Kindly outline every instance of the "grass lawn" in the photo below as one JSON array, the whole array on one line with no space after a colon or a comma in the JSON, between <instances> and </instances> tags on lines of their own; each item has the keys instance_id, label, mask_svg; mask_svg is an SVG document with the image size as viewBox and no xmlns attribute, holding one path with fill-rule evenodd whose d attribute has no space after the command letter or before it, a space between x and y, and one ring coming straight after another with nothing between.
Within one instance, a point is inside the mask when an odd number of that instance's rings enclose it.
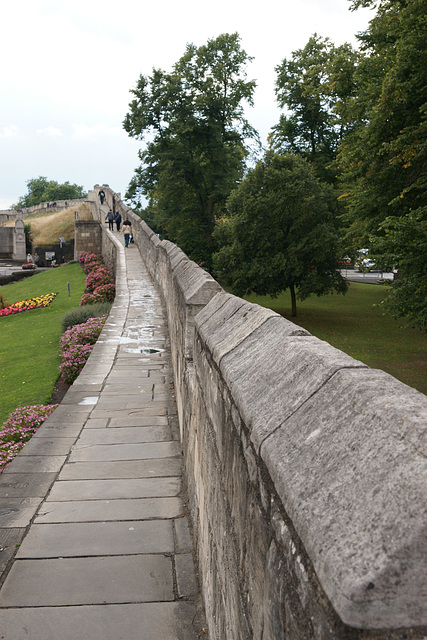
<instances>
[{"instance_id":1,"label":"grass lawn","mask_svg":"<svg viewBox=\"0 0 427 640\"><path fill-rule=\"evenodd\" d=\"M24 280L1 287L0 292L8 304L37 296L54 292L58 294L49 307L31 310L18 314L0 318L0 426L8 415L19 406L48 403L59 375L59 339L62 333L61 321L66 312L70 309L78 306L85 287L85 275L80 265L75 263L41 272ZM67 283L71 284L69 297Z\"/></svg>"},{"instance_id":2,"label":"grass lawn","mask_svg":"<svg viewBox=\"0 0 427 640\"><path fill-rule=\"evenodd\" d=\"M320 297L313 296L302 302L297 300L297 318L292 318L290 314L291 305L289 292L285 292L275 299L268 296L246 296L247 300L272 309L283 316L308 330L309 332L372 367L384 370L405 383L427 394L427 334L404 327L404 320L397 321L383 315L380 305L385 293L383 286L351 282L346 296L332 295Z\"/></svg>"}]
</instances>

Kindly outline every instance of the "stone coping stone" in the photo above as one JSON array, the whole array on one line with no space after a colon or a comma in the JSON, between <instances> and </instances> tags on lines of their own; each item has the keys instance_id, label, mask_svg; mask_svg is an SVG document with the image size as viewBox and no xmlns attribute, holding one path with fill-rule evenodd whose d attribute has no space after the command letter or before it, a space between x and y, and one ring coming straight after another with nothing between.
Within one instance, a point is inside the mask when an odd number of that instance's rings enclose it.
<instances>
[{"instance_id":1,"label":"stone coping stone","mask_svg":"<svg viewBox=\"0 0 427 640\"><path fill-rule=\"evenodd\" d=\"M180 263L174 270L173 275L174 283L183 297L186 305L197 305L202 306L206 305L215 294L223 290L217 281L207 272L192 261L188 260Z\"/></svg>"},{"instance_id":2,"label":"stone coping stone","mask_svg":"<svg viewBox=\"0 0 427 640\"><path fill-rule=\"evenodd\" d=\"M199 636L192 627L196 612L194 604L186 602L155 602L151 603L56 607L34 608L15 608L2 611L2 634L5 640L28 640L28 629L31 629L31 640L76 640L76 628L80 637L92 640L117 640L121 638L135 638L136 629L143 634L143 640L176 640L178 628L180 632L180 640L196 640Z\"/></svg>"},{"instance_id":3,"label":"stone coping stone","mask_svg":"<svg viewBox=\"0 0 427 640\"><path fill-rule=\"evenodd\" d=\"M272 310L245 301L233 295L222 292L215 295L212 299L197 315L195 319L196 327L202 339L212 353L215 361L219 363L222 357L242 342L271 317L280 320L284 330L288 336L301 335L310 335L306 330L284 319Z\"/></svg>"},{"instance_id":4,"label":"stone coping stone","mask_svg":"<svg viewBox=\"0 0 427 640\"><path fill-rule=\"evenodd\" d=\"M143 232L148 238L152 238L153 237L160 241L158 237L154 232L147 224L144 220L140 219L139 219L138 223L140 228Z\"/></svg>"},{"instance_id":5,"label":"stone coping stone","mask_svg":"<svg viewBox=\"0 0 427 640\"><path fill-rule=\"evenodd\" d=\"M313 336L293 335L295 325L278 316L269 318L231 351L222 357L218 365L243 419L250 432L251 439L258 453L263 441L289 416L312 395L318 391L335 372L343 368L368 368L363 364ZM219 333L220 343L223 335ZM212 340L212 349L216 346Z\"/></svg>"},{"instance_id":6,"label":"stone coping stone","mask_svg":"<svg viewBox=\"0 0 427 640\"><path fill-rule=\"evenodd\" d=\"M348 625L359 628L395 628L427 625L427 510L426 497L427 483L426 446L427 424L427 397L381 371L366 369L342 369L334 374L325 384L291 415L263 442L261 454L284 506L305 546L323 587L340 617Z\"/></svg>"}]
</instances>

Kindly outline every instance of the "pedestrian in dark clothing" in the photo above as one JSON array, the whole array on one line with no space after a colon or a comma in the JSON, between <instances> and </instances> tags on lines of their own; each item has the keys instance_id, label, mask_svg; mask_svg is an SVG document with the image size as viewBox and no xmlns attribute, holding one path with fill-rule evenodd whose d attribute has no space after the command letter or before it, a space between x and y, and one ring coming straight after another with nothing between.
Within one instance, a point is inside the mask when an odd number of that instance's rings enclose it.
<instances>
[{"instance_id":1,"label":"pedestrian in dark clothing","mask_svg":"<svg viewBox=\"0 0 427 640\"><path fill-rule=\"evenodd\" d=\"M112 231L114 230L114 214L112 210L110 209L107 214L105 218L106 222L107 220L109 225L109 230Z\"/></svg>"},{"instance_id":2,"label":"pedestrian in dark clothing","mask_svg":"<svg viewBox=\"0 0 427 640\"><path fill-rule=\"evenodd\" d=\"M102 189L98 192L99 198L100 196L100 201L101 205L103 204L105 197L105 193Z\"/></svg>"},{"instance_id":3,"label":"pedestrian in dark clothing","mask_svg":"<svg viewBox=\"0 0 427 640\"><path fill-rule=\"evenodd\" d=\"M116 224L116 227L118 232L120 231L120 227L122 219L121 213L117 212L115 217L114 220Z\"/></svg>"}]
</instances>

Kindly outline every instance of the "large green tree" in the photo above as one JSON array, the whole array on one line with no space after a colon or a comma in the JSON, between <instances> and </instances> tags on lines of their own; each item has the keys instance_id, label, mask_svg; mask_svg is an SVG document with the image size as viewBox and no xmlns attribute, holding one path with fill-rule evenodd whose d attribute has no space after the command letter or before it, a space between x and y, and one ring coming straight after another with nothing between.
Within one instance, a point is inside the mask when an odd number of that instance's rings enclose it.
<instances>
[{"instance_id":1,"label":"large green tree","mask_svg":"<svg viewBox=\"0 0 427 640\"><path fill-rule=\"evenodd\" d=\"M250 139L257 139L257 134L245 119L243 110L245 102L251 104L256 82L246 80L246 67L251 59L240 46L238 34L223 34L197 49L193 44L188 45L184 54L169 73L155 68L151 76L140 76L136 87L132 92L135 97L124 120L124 127L130 136L146 141L145 148L138 153L142 163L136 170L127 194L134 206L139 207L142 195L149 199L149 215L157 230L179 244L192 258L209 266L213 247L212 236L216 218L222 215L227 197L242 177Z\"/></svg>"},{"instance_id":2,"label":"large green tree","mask_svg":"<svg viewBox=\"0 0 427 640\"><path fill-rule=\"evenodd\" d=\"M415 273L411 265L421 265L422 243L413 242L415 228L420 229L420 239L425 233L427 206L426 191L427 177L427 3L423 0L380 0L379 4L371 0L354 0L353 7L378 5L378 9L367 30L359 36L363 54L354 75L358 90L350 106L357 125L342 142L338 156L338 163L341 174L341 197L346 206L347 244L350 249L369 245L382 266L393 266L401 269L401 279L393 289L386 305L397 315L409 315L413 324L425 325L427 298L427 273L424 267ZM412 303L414 312L410 311Z\"/></svg>"},{"instance_id":3,"label":"large green tree","mask_svg":"<svg viewBox=\"0 0 427 640\"><path fill-rule=\"evenodd\" d=\"M70 184L68 181L62 184L52 180L49 181L46 176L39 176L38 178L34 178L27 181L27 192L24 196L20 198L15 208L25 208L37 205L43 202L49 202L61 200L68 200L84 198L88 194L84 191L84 187L76 184Z\"/></svg>"},{"instance_id":4,"label":"large green tree","mask_svg":"<svg viewBox=\"0 0 427 640\"><path fill-rule=\"evenodd\" d=\"M314 34L303 48L295 51L277 67L276 93L279 106L287 111L280 116L279 123L274 127L270 140L276 150L301 154L313 163L319 176L329 182L335 182L335 171L331 164L336 156L338 145L352 125L351 115L348 108L348 100L355 94L354 72L359 56L348 43L335 48L330 40Z\"/></svg>"},{"instance_id":5,"label":"large green tree","mask_svg":"<svg viewBox=\"0 0 427 640\"><path fill-rule=\"evenodd\" d=\"M338 269L337 252L337 233L331 209L331 188L318 180L311 164L300 156L293 154L280 155L269 151L231 195L228 203L230 215L219 222L215 233L223 246L214 256L215 272L223 283L231 286L236 294L241 295L251 292L275 296L286 289L290 290L292 302L292 315L296 317L296 298L304 299L312 294L322 295L333 291L345 293L347 286Z\"/></svg>"}]
</instances>

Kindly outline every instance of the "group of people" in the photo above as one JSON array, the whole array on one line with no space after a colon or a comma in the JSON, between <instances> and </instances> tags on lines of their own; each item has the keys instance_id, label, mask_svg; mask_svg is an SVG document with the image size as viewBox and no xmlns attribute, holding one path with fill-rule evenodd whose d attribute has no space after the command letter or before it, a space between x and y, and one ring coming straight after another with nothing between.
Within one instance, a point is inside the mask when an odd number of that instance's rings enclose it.
<instances>
[{"instance_id":1,"label":"group of people","mask_svg":"<svg viewBox=\"0 0 427 640\"><path fill-rule=\"evenodd\" d=\"M126 249L131 241L132 229L131 223L127 216L122 225L122 216L118 211L116 214L110 209L107 214L105 218L109 225L109 230L114 231L114 222L116 225L117 231L120 232L121 227L124 238L124 244Z\"/></svg>"}]
</instances>

